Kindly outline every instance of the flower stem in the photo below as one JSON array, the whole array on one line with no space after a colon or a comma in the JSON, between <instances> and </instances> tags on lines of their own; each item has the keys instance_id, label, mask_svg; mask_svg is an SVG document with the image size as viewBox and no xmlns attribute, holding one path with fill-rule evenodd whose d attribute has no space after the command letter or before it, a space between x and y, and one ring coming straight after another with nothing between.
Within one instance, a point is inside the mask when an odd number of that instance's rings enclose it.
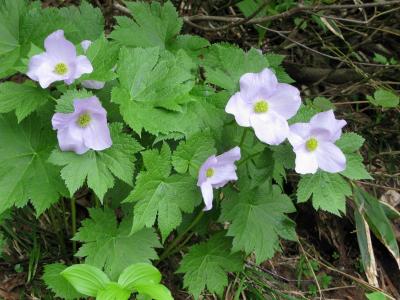
<instances>
[{"instance_id":1,"label":"flower stem","mask_svg":"<svg viewBox=\"0 0 400 300\"><path fill-rule=\"evenodd\" d=\"M164 251L160 256L160 261L166 258L171 255L175 248L190 230L198 224L204 214L204 212L205 211L201 210L189 226L174 239L171 243Z\"/></svg>"},{"instance_id":2,"label":"flower stem","mask_svg":"<svg viewBox=\"0 0 400 300\"><path fill-rule=\"evenodd\" d=\"M76 232L76 201L74 197L72 197L71 200L71 220L72 236L75 236ZM72 242L73 248L73 253L75 254L77 249L76 245L76 241L73 240Z\"/></svg>"},{"instance_id":3,"label":"flower stem","mask_svg":"<svg viewBox=\"0 0 400 300\"><path fill-rule=\"evenodd\" d=\"M239 144L239 148L241 148L243 146L247 133L249 129L250 128L245 127L247 128L244 128L241 139Z\"/></svg>"}]
</instances>

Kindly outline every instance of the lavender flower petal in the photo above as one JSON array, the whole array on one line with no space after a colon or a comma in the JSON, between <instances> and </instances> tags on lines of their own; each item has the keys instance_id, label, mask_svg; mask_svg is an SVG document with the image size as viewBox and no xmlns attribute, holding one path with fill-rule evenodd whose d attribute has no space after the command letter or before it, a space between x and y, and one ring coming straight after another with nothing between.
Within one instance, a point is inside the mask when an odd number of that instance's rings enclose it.
<instances>
[{"instance_id":1,"label":"lavender flower petal","mask_svg":"<svg viewBox=\"0 0 400 300\"><path fill-rule=\"evenodd\" d=\"M326 142L320 142L318 147L315 153L318 164L321 169L327 172L334 173L340 172L345 170L346 166L346 158L341 150L337 146L332 143Z\"/></svg>"},{"instance_id":2,"label":"lavender flower petal","mask_svg":"<svg viewBox=\"0 0 400 300\"><path fill-rule=\"evenodd\" d=\"M284 118L274 112L270 112L265 114L252 114L250 117L250 121L251 125L254 129L255 134L259 140L265 143L272 145L277 145L281 143L285 140L289 133L289 127L287 122Z\"/></svg>"},{"instance_id":3,"label":"lavender flower petal","mask_svg":"<svg viewBox=\"0 0 400 300\"><path fill-rule=\"evenodd\" d=\"M336 120L332 109L328 111L316 114L310 121L310 124L312 128L322 128L328 130L331 134L331 136L330 141L335 142L340 137L342 133L342 128L348 123L344 120Z\"/></svg>"},{"instance_id":4,"label":"lavender flower petal","mask_svg":"<svg viewBox=\"0 0 400 300\"><path fill-rule=\"evenodd\" d=\"M250 125L250 116L253 112L253 108L252 104L246 102L241 98L241 94L238 92L233 95L229 100L225 109L226 113L233 114L237 123L241 126L245 127L249 127Z\"/></svg>"},{"instance_id":5,"label":"lavender flower petal","mask_svg":"<svg viewBox=\"0 0 400 300\"><path fill-rule=\"evenodd\" d=\"M65 63L69 63L73 61L76 56L76 50L74 45L69 41L65 39L63 30L57 30L51 34L45 39L44 44L46 51L53 59L61 61Z\"/></svg>"},{"instance_id":6,"label":"lavender flower petal","mask_svg":"<svg viewBox=\"0 0 400 300\"><path fill-rule=\"evenodd\" d=\"M271 95L275 90L277 86L278 82L276 76L270 69L266 68L259 73L247 73L241 76L240 81L240 92L242 97L244 101L252 103L259 93L267 96Z\"/></svg>"},{"instance_id":7,"label":"lavender flower petal","mask_svg":"<svg viewBox=\"0 0 400 300\"><path fill-rule=\"evenodd\" d=\"M293 86L289 85L290 84L279 83L276 88L273 94L269 96L266 100L268 101L269 107L270 110L275 112L287 120L294 116L297 112L301 104L300 93L298 89Z\"/></svg>"},{"instance_id":8,"label":"lavender flower petal","mask_svg":"<svg viewBox=\"0 0 400 300\"><path fill-rule=\"evenodd\" d=\"M53 129L58 130L57 136L60 148L63 151L73 151L79 154L84 153L90 149L100 151L111 147L112 143L109 129L107 124L106 111L101 105L100 101L95 97L92 97L84 99L74 99L74 112L66 114L62 113L55 113L52 120Z\"/></svg>"},{"instance_id":9,"label":"lavender flower petal","mask_svg":"<svg viewBox=\"0 0 400 300\"><path fill-rule=\"evenodd\" d=\"M213 195L213 189L210 183L206 182L200 186L201 190L201 191L205 205L204 211L208 211L212 209Z\"/></svg>"},{"instance_id":10,"label":"lavender flower petal","mask_svg":"<svg viewBox=\"0 0 400 300\"><path fill-rule=\"evenodd\" d=\"M317 158L315 157L314 153L308 151L305 147L305 145L302 146L304 147L300 147L294 152L296 153L295 166L295 171L300 174L313 174L317 172L318 166Z\"/></svg>"},{"instance_id":11,"label":"lavender flower petal","mask_svg":"<svg viewBox=\"0 0 400 300\"><path fill-rule=\"evenodd\" d=\"M216 157L218 163L226 164L228 163L232 163L232 165L235 161L240 160L241 156L241 152L239 147L237 146L230 150Z\"/></svg>"}]
</instances>

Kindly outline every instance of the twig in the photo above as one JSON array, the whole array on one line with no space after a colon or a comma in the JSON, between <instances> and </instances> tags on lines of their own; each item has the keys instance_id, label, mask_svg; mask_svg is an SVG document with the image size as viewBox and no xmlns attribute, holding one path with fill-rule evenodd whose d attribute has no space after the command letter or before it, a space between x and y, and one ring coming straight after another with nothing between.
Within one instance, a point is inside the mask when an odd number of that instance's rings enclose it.
<instances>
[{"instance_id":1,"label":"twig","mask_svg":"<svg viewBox=\"0 0 400 300\"><path fill-rule=\"evenodd\" d=\"M400 0L394 0L396 1L391 1L375 3L371 3L353 4L308 6L300 5L282 13L270 16L260 17L254 17L259 11L258 9L253 17L253 15L245 18L237 17L209 16L203 15L191 16L187 16L183 17L184 22L192 26L205 31L218 31L225 30L232 27L244 24L261 24L278 19L287 18L293 15L304 12L312 12L324 10L335 10L357 8L364 8L399 4ZM232 24L213 28L205 27L193 23L197 21L210 21L227 22Z\"/></svg>"}]
</instances>

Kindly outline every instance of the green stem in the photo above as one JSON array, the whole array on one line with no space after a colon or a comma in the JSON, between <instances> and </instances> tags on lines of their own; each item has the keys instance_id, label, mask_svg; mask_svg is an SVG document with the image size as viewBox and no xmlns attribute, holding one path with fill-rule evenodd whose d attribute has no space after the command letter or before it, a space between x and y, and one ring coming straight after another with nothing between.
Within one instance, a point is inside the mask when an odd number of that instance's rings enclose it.
<instances>
[{"instance_id":1,"label":"green stem","mask_svg":"<svg viewBox=\"0 0 400 300\"><path fill-rule=\"evenodd\" d=\"M246 162L252 158L259 155L260 154L264 152L264 150L262 150L258 152L252 154L240 161L237 165L239 166Z\"/></svg>"},{"instance_id":2,"label":"green stem","mask_svg":"<svg viewBox=\"0 0 400 300\"><path fill-rule=\"evenodd\" d=\"M76 202L74 197L72 197L71 200L71 220L72 236L75 236L76 232ZM73 248L73 252L75 255L77 248L76 241L73 240L72 242Z\"/></svg>"},{"instance_id":3,"label":"green stem","mask_svg":"<svg viewBox=\"0 0 400 300\"><path fill-rule=\"evenodd\" d=\"M246 137L247 133L249 129L250 128L245 127L247 128L244 128L241 139L239 144L239 148L240 148L242 147Z\"/></svg>"},{"instance_id":4,"label":"green stem","mask_svg":"<svg viewBox=\"0 0 400 300\"><path fill-rule=\"evenodd\" d=\"M60 225L61 221L59 218L57 213L55 214L54 215L53 210L55 210L55 205L48 210L51 222L53 223L56 228L56 234L61 250L62 255L65 257L67 256L66 248L64 239L62 226L61 223Z\"/></svg>"},{"instance_id":5,"label":"green stem","mask_svg":"<svg viewBox=\"0 0 400 300\"><path fill-rule=\"evenodd\" d=\"M198 215L197 215L189 226L175 238L172 242L165 250L160 256L160 261L168 257L172 253L174 249L191 229L197 225L201 219L204 214L204 212L205 211L201 210Z\"/></svg>"}]
</instances>

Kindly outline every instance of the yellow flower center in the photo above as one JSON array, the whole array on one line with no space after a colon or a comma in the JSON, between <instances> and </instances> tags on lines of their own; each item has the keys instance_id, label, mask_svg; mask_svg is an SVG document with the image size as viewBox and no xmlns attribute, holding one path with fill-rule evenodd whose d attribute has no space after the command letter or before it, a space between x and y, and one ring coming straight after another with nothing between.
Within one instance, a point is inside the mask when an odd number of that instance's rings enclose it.
<instances>
[{"instance_id":1,"label":"yellow flower center","mask_svg":"<svg viewBox=\"0 0 400 300\"><path fill-rule=\"evenodd\" d=\"M206 171L206 177L210 178L211 177L214 175L214 169L212 168L208 168Z\"/></svg>"},{"instance_id":2,"label":"yellow flower center","mask_svg":"<svg viewBox=\"0 0 400 300\"><path fill-rule=\"evenodd\" d=\"M59 75L65 75L68 71L68 66L64 63L59 63L55 65L54 69L54 73L58 74Z\"/></svg>"},{"instance_id":3,"label":"yellow flower center","mask_svg":"<svg viewBox=\"0 0 400 300\"><path fill-rule=\"evenodd\" d=\"M306 147L308 151L313 152L311 151L315 151L318 146L318 142L317 139L313 138L310 138L306 143Z\"/></svg>"},{"instance_id":4,"label":"yellow flower center","mask_svg":"<svg viewBox=\"0 0 400 300\"><path fill-rule=\"evenodd\" d=\"M259 101L255 103L254 108L254 112L259 113L264 113L268 111L269 107L268 103L264 100L263 99L259 100Z\"/></svg>"},{"instance_id":5,"label":"yellow flower center","mask_svg":"<svg viewBox=\"0 0 400 300\"><path fill-rule=\"evenodd\" d=\"M79 127L83 128L87 127L90 123L91 122L91 118L90 114L86 113L82 113L78 118L76 122L76 123Z\"/></svg>"}]
</instances>

